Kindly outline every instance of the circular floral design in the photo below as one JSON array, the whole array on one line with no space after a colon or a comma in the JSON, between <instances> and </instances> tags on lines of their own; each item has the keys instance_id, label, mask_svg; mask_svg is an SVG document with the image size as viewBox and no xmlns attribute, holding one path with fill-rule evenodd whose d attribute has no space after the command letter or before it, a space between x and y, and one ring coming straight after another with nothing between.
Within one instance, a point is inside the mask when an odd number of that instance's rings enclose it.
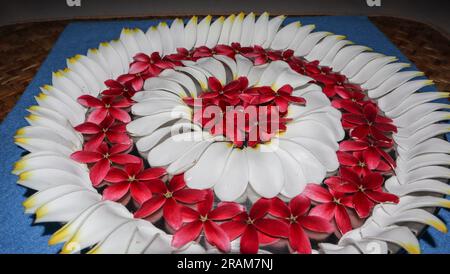
<instances>
[{"instance_id":1,"label":"circular floral design","mask_svg":"<svg viewBox=\"0 0 450 274\"><path fill-rule=\"evenodd\" d=\"M436 179L448 176L439 152L448 150L448 143L434 137L449 130L434 123L448 119L437 110L447 106L428 102L448 94L416 92L430 81L413 79L418 72L399 72L405 65L360 46L350 44L340 36L324 32L312 32L312 26L302 26L297 22L281 27L284 17L241 15L212 20L206 16L199 24L194 16L185 26L181 20L175 20L170 27L164 22L146 32L124 29L120 41L104 43L84 56L78 55L68 60L68 69L54 74L53 86L45 86L28 118L30 126L17 131L16 143L30 151L15 167L20 184L39 191L24 202L27 212L35 212L38 221L57 221L68 223L51 237L50 243L66 242L61 252L76 252L96 244L90 252L145 252L203 252L202 246L192 241L204 237L208 251L237 251L230 241L239 243L237 250L247 253L258 252L260 246L284 241L292 252L309 253L311 249L310 237L317 239L333 232L341 239L337 244L319 242L320 251L327 253L368 253L375 243L379 253L387 252L386 242L396 243L410 252L418 252L417 240L407 227L394 224L401 222L421 222L445 231L445 224L419 207L450 205L447 200L429 196L411 196L407 194L423 191L447 194L449 186ZM259 117L246 118L241 126L230 125L236 110L225 110L229 106L246 108L252 106L276 111L265 111L262 116L276 116L268 123ZM158 213L162 216L173 236L154 226ZM216 106L220 119L208 119L202 108ZM142 160L133 154L133 140L152 168L146 168ZM255 203L247 209L233 201L247 197ZM416 123L407 123L425 111L427 116ZM395 175L388 178L385 186L392 194L383 189L383 181L394 169ZM215 206L212 189L223 202ZM394 143L398 147L396 160L392 159ZM173 140L187 134L198 138ZM267 125L276 125L276 130L267 130ZM328 171L331 176L320 186ZM344 135L348 137L337 146Z\"/></svg>"}]
</instances>

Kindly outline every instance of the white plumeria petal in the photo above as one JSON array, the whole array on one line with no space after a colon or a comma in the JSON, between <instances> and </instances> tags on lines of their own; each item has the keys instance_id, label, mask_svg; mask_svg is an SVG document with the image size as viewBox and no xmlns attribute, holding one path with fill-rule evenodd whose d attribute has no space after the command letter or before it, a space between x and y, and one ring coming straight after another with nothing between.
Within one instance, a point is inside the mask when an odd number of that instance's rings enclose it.
<instances>
[{"instance_id":1,"label":"white plumeria petal","mask_svg":"<svg viewBox=\"0 0 450 274\"><path fill-rule=\"evenodd\" d=\"M282 50L287 49L295 37L296 34L301 25L302 24L298 21L289 24L280 29L276 34L270 46L271 49L276 50Z\"/></svg>"},{"instance_id":2,"label":"white plumeria petal","mask_svg":"<svg viewBox=\"0 0 450 274\"><path fill-rule=\"evenodd\" d=\"M72 98L67 94L61 91L50 85L44 85L44 86L40 88L43 93L49 95L51 95L63 102L70 108L72 112L74 112L76 116L80 116L80 117L85 115L86 109L79 104Z\"/></svg>"},{"instance_id":3,"label":"white plumeria petal","mask_svg":"<svg viewBox=\"0 0 450 274\"><path fill-rule=\"evenodd\" d=\"M194 46L196 42L197 38L197 26L198 18L197 16L193 16L188 22L185 27L184 46L186 49L191 50Z\"/></svg>"},{"instance_id":4,"label":"white plumeria petal","mask_svg":"<svg viewBox=\"0 0 450 274\"><path fill-rule=\"evenodd\" d=\"M317 140L305 137L297 137L289 139L292 141L301 146L313 154L315 158L319 160L322 164L322 165L326 167L328 172L336 171L339 166L339 163L336 155L334 150L330 147Z\"/></svg>"},{"instance_id":5,"label":"white plumeria petal","mask_svg":"<svg viewBox=\"0 0 450 274\"><path fill-rule=\"evenodd\" d=\"M183 20L179 18L176 18L172 23L170 28L170 32L172 37L173 45L175 49L180 48L184 48L185 46L185 33L184 29L185 29Z\"/></svg>"},{"instance_id":6,"label":"white plumeria petal","mask_svg":"<svg viewBox=\"0 0 450 274\"><path fill-rule=\"evenodd\" d=\"M414 123L413 121L408 127L398 128L398 133L397 131L396 136L402 137L406 137L411 135L417 131L429 125L443 121L449 120L450 118L449 112L445 111L435 111L428 114L424 115L420 118L416 119Z\"/></svg>"},{"instance_id":7,"label":"white plumeria petal","mask_svg":"<svg viewBox=\"0 0 450 274\"><path fill-rule=\"evenodd\" d=\"M195 45L195 47L205 46L207 41L210 27L212 16L210 15L208 15L201 20L197 27L197 37Z\"/></svg>"},{"instance_id":8,"label":"white plumeria petal","mask_svg":"<svg viewBox=\"0 0 450 274\"><path fill-rule=\"evenodd\" d=\"M424 166L426 167L421 167L410 171L406 173L401 173L397 174L397 178L398 178L400 182L413 182L425 179L431 179L435 178L450 179L450 169L446 167L438 166Z\"/></svg>"},{"instance_id":9,"label":"white plumeria petal","mask_svg":"<svg viewBox=\"0 0 450 274\"><path fill-rule=\"evenodd\" d=\"M265 40L263 44L262 45L263 48L269 48L275 37L275 36L283 22L286 17L287 16L281 15L280 15L269 20L268 24L267 25L267 35Z\"/></svg>"},{"instance_id":10,"label":"white plumeria petal","mask_svg":"<svg viewBox=\"0 0 450 274\"><path fill-rule=\"evenodd\" d=\"M166 169L169 174L175 174L173 175L179 174L185 172L194 165L208 147L214 143L211 142L201 142L194 145L185 153L177 159L170 164Z\"/></svg>"},{"instance_id":11,"label":"white plumeria petal","mask_svg":"<svg viewBox=\"0 0 450 274\"><path fill-rule=\"evenodd\" d=\"M260 45L262 46L265 42L267 38L269 19L269 13L265 12L259 16L255 23L254 33L253 40L251 44L252 45Z\"/></svg>"},{"instance_id":12,"label":"white plumeria petal","mask_svg":"<svg viewBox=\"0 0 450 274\"><path fill-rule=\"evenodd\" d=\"M316 138L325 144L335 149L335 151L339 148L334 134L330 129L319 122L314 120L307 120L296 123L287 123L287 130L282 135L283 137L288 138L303 137Z\"/></svg>"},{"instance_id":13,"label":"white plumeria petal","mask_svg":"<svg viewBox=\"0 0 450 274\"><path fill-rule=\"evenodd\" d=\"M345 47L338 52L334 58L331 64L331 68L335 71L340 71L353 59L360 54L365 51L369 51L373 50L365 46L353 45L352 45L350 46Z\"/></svg>"},{"instance_id":14,"label":"white plumeria petal","mask_svg":"<svg viewBox=\"0 0 450 274\"><path fill-rule=\"evenodd\" d=\"M362 85L360 86L364 89L370 89L368 90L374 89L380 85L390 77L394 74L403 69L404 68L410 67L410 64L406 63L399 63L398 62L394 63L388 64L373 74L373 76L366 82Z\"/></svg>"},{"instance_id":15,"label":"white plumeria petal","mask_svg":"<svg viewBox=\"0 0 450 274\"><path fill-rule=\"evenodd\" d=\"M255 31L255 14L251 11L244 19L242 23L242 29L241 33L240 42L241 46L245 47L250 46L252 44Z\"/></svg>"},{"instance_id":16,"label":"white plumeria petal","mask_svg":"<svg viewBox=\"0 0 450 274\"><path fill-rule=\"evenodd\" d=\"M232 14L226 18L223 24L221 32L219 39L218 44L223 44L228 45L230 41L229 40L230 34L234 21L236 17L234 14Z\"/></svg>"},{"instance_id":17,"label":"white plumeria petal","mask_svg":"<svg viewBox=\"0 0 450 274\"><path fill-rule=\"evenodd\" d=\"M431 80L413 80L415 81L410 81L403 84L395 89L391 92L378 99L378 104L381 109L386 111L391 110L400 104L404 100L408 97L413 93L426 86L434 84Z\"/></svg>"},{"instance_id":18,"label":"white plumeria petal","mask_svg":"<svg viewBox=\"0 0 450 274\"><path fill-rule=\"evenodd\" d=\"M301 167L301 163L300 163L286 151L279 149L275 151L275 152L279 158L282 166L285 180L283 187L281 191L281 194L289 198L293 198L302 192L308 183Z\"/></svg>"},{"instance_id":19,"label":"white plumeria petal","mask_svg":"<svg viewBox=\"0 0 450 274\"><path fill-rule=\"evenodd\" d=\"M383 57L384 55L379 53L373 52L362 52L347 64L341 72L344 75L348 78L352 78L353 77L365 66L371 61L377 58ZM334 36L329 36L324 39L324 41L329 38Z\"/></svg>"},{"instance_id":20,"label":"white plumeria petal","mask_svg":"<svg viewBox=\"0 0 450 274\"><path fill-rule=\"evenodd\" d=\"M409 149L426 140L436 136L450 132L450 127L446 124L432 124L430 125L425 127L419 130L410 136L406 138L397 136L394 135L394 141L400 146L405 149Z\"/></svg>"},{"instance_id":21,"label":"white plumeria petal","mask_svg":"<svg viewBox=\"0 0 450 274\"><path fill-rule=\"evenodd\" d=\"M345 36L339 35L329 35L324 38L324 39L314 46L312 50L305 56L305 59L309 61L320 60L318 61L322 60L335 44L339 41L345 39Z\"/></svg>"},{"instance_id":22,"label":"white plumeria petal","mask_svg":"<svg viewBox=\"0 0 450 274\"><path fill-rule=\"evenodd\" d=\"M225 21L225 17L223 16L221 16L215 20L210 26L207 40L205 45L210 48L211 48L215 47L218 43L221 33L224 21Z\"/></svg>"},{"instance_id":23,"label":"white plumeria petal","mask_svg":"<svg viewBox=\"0 0 450 274\"><path fill-rule=\"evenodd\" d=\"M198 83L202 91L206 90L208 87L208 80L206 75L197 69L190 67L176 67L175 70L187 73L188 74L194 78ZM198 93L196 94L191 94L194 98L197 94L198 96Z\"/></svg>"},{"instance_id":24,"label":"white plumeria petal","mask_svg":"<svg viewBox=\"0 0 450 274\"><path fill-rule=\"evenodd\" d=\"M146 35L142 30L138 28L134 28L133 31L133 35L136 41L141 53L149 54L153 52L152 49L152 47Z\"/></svg>"},{"instance_id":25,"label":"white plumeria petal","mask_svg":"<svg viewBox=\"0 0 450 274\"><path fill-rule=\"evenodd\" d=\"M316 32L308 34L299 46L295 49L294 54L296 56L305 56L310 53L312 49L316 46L319 41L325 37L331 35L331 33L329 32Z\"/></svg>"},{"instance_id":26,"label":"white plumeria petal","mask_svg":"<svg viewBox=\"0 0 450 274\"><path fill-rule=\"evenodd\" d=\"M407 127L419 119L437 110L445 109L449 108L448 104L438 103L425 103L417 106L407 111L396 117L392 118L394 123L397 127L402 128Z\"/></svg>"},{"instance_id":27,"label":"white plumeria petal","mask_svg":"<svg viewBox=\"0 0 450 274\"><path fill-rule=\"evenodd\" d=\"M124 46L127 51L128 56L132 57L136 55L136 54L140 52L140 49L138 44L133 34L134 34L133 30L129 28L123 28L120 35L120 40Z\"/></svg>"},{"instance_id":28,"label":"white plumeria petal","mask_svg":"<svg viewBox=\"0 0 450 274\"><path fill-rule=\"evenodd\" d=\"M243 76L237 73L237 65L236 61L229 57L224 55L214 55L214 58L225 64L231 73L231 76L232 80L238 79L236 78L239 76ZM237 54L236 56L238 56Z\"/></svg>"},{"instance_id":29,"label":"white plumeria petal","mask_svg":"<svg viewBox=\"0 0 450 274\"><path fill-rule=\"evenodd\" d=\"M385 112L385 114L389 117L397 117L402 114L411 109L421 104L433 101L437 99L448 98L450 95L450 93L446 92L418 92L411 95L406 99L399 105L393 109Z\"/></svg>"},{"instance_id":30,"label":"white plumeria petal","mask_svg":"<svg viewBox=\"0 0 450 274\"><path fill-rule=\"evenodd\" d=\"M87 57L91 59L102 67L102 68L108 75L108 77L112 78L114 77L112 71L115 68L110 67L109 63L108 62L97 48L92 48L88 50ZM121 67L120 65L119 69Z\"/></svg>"},{"instance_id":31,"label":"white plumeria petal","mask_svg":"<svg viewBox=\"0 0 450 274\"><path fill-rule=\"evenodd\" d=\"M410 159L406 161L399 157L397 159L397 167L396 172L401 173L408 172L421 167L427 166L440 165L445 166L450 163L450 155L443 153L426 153L428 154L423 154Z\"/></svg>"},{"instance_id":32,"label":"white plumeria petal","mask_svg":"<svg viewBox=\"0 0 450 274\"><path fill-rule=\"evenodd\" d=\"M262 75L265 71L268 66L267 62L266 64L265 64L258 66L253 66L250 70L247 76L248 81L250 86L256 85L259 82Z\"/></svg>"},{"instance_id":33,"label":"white plumeria petal","mask_svg":"<svg viewBox=\"0 0 450 274\"><path fill-rule=\"evenodd\" d=\"M190 119L191 112L184 108L178 108L168 112L164 112L136 119L128 124L127 125L127 131L133 136L143 136L151 134L155 130L161 126L171 121L182 119Z\"/></svg>"},{"instance_id":34,"label":"white plumeria petal","mask_svg":"<svg viewBox=\"0 0 450 274\"><path fill-rule=\"evenodd\" d=\"M157 27L156 26L152 26L147 30L146 35L148 40L149 40L152 50L152 52L157 52L161 54L163 53L163 47L160 33L159 32Z\"/></svg>"},{"instance_id":35,"label":"white plumeria petal","mask_svg":"<svg viewBox=\"0 0 450 274\"><path fill-rule=\"evenodd\" d=\"M85 189L66 193L47 202L38 208L36 210L36 223L49 222L67 222L78 216L80 212L81 212L90 206L101 201L101 195L93 191L89 190Z\"/></svg>"},{"instance_id":36,"label":"white plumeria petal","mask_svg":"<svg viewBox=\"0 0 450 274\"><path fill-rule=\"evenodd\" d=\"M402 184L397 180L396 176L393 176L385 181L385 187L389 192L394 194L398 196L404 196L412 193L421 192L438 193L446 195L450 194L450 185L447 184L438 180L432 179L428 179L416 181L412 183L408 183Z\"/></svg>"},{"instance_id":37,"label":"white plumeria petal","mask_svg":"<svg viewBox=\"0 0 450 274\"><path fill-rule=\"evenodd\" d=\"M249 182L255 192L263 197L270 198L276 196L281 190L284 184L284 178L283 169L280 161L276 154L266 145L260 145L255 148L247 148L246 153L248 162L249 176Z\"/></svg>"},{"instance_id":38,"label":"white plumeria petal","mask_svg":"<svg viewBox=\"0 0 450 274\"><path fill-rule=\"evenodd\" d=\"M55 133L51 128L39 126L29 126L21 128L16 134L15 137L17 139L40 139L49 141L60 144L60 145L65 147L70 150L75 150L81 147L81 143L75 144L67 139L63 136L59 134L55 134Z\"/></svg>"},{"instance_id":39,"label":"white plumeria petal","mask_svg":"<svg viewBox=\"0 0 450 274\"><path fill-rule=\"evenodd\" d=\"M84 115L82 116L72 110L71 107L67 106L64 102L60 100L52 94L50 92L50 95L44 93L40 93L37 97L36 95L35 98L37 102L41 107L50 109L55 111L68 120L72 126L75 126L79 124L84 122Z\"/></svg>"},{"instance_id":40,"label":"white plumeria petal","mask_svg":"<svg viewBox=\"0 0 450 274\"><path fill-rule=\"evenodd\" d=\"M399 59L396 58L391 56L381 56L383 57L376 58L367 63L364 67L360 69L358 73L357 73L348 80L356 84L363 84L373 76L374 72L379 70L386 65Z\"/></svg>"},{"instance_id":41,"label":"white plumeria petal","mask_svg":"<svg viewBox=\"0 0 450 274\"><path fill-rule=\"evenodd\" d=\"M237 54L236 56L235 54L236 64L236 75L239 76L247 76L249 73L253 65L251 61L239 54Z\"/></svg>"},{"instance_id":42,"label":"white plumeria petal","mask_svg":"<svg viewBox=\"0 0 450 274\"><path fill-rule=\"evenodd\" d=\"M368 92L370 97L379 97L384 95L414 78L419 76L423 76L423 73L415 71L402 71L404 72L399 72L394 74L383 82L382 84Z\"/></svg>"},{"instance_id":43,"label":"white plumeria petal","mask_svg":"<svg viewBox=\"0 0 450 274\"><path fill-rule=\"evenodd\" d=\"M165 21L159 23L157 28L160 35L162 48L162 54L165 55L171 54L175 52L176 52L173 42L169 27Z\"/></svg>"},{"instance_id":44,"label":"white plumeria petal","mask_svg":"<svg viewBox=\"0 0 450 274\"><path fill-rule=\"evenodd\" d=\"M450 208L450 201L446 199L433 196L422 196L404 196L400 197L400 200L398 204L380 204L386 212L390 214L394 214L397 212L399 212L412 209L419 208L437 207Z\"/></svg>"},{"instance_id":45,"label":"white plumeria petal","mask_svg":"<svg viewBox=\"0 0 450 274\"><path fill-rule=\"evenodd\" d=\"M196 189L205 189L213 187L220 177L221 176L231 152L233 147L226 142L216 142L208 147L203 153L193 167L186 171L184 175L185 182L188 187Z\"/></svg>"},{"instance_id":46,"label":"white plumeria petal","mask_svg":"<svg viewBox=\"0 0 450 274\"><path fill-rule=\"evenodd\" d=\"M288 48L293 50L295 51L301 44L308 35L314 30L316 26L312 24L308 25L302 26L300 26L297 30L294 36L294 37L288 47Z\"/></svg>"},{"instance_id":47,"label":"white plumeria petal","mask_svg":"<svg viewBox=\"0 0 450 274\"><path fill-rule=\"evenodd\" d=\"M168 91L172 93L181 97L186 97L187 95L184 89L177 82L162 78L156 77L152 77L148 79L147 79L144 84L144 89L147 90L152 90L159 89Z\"/></svg>"},{"instance_id":48,"label":"white plumeria petal","mask_svg":"<svg viewBox=\"0 0 450 274\"><path fill-rule=\"evenodd\" d=\"M284 71L276 78L276 80L272 86L273 89L276 90L287 84L288 84L294 88L300 87L306 84L311 81L313 81L313 79L309 77L301 75L291 69L288 69Z\"/></svg>"},{"instance_id":49,"label":"white plumeria petal","mask_svg":"<svg viewBox=\"0 0 450 274\"><path fill-rule=\"evenodd\" d=\"M205 70L211 74L211 76L212 76L218 79L220 83L224 86L226 85L226 73L225 68L222 63L214 58L210 57L205 57L207 58L202 58L197 61L196 66Z\"/></svg>"},{"instance_id":50,"label":"white plumeria petal","mask_svg":"<svg viewBox=\"0 0 450 274\"><path fill-rule=\"evenodd\" d=\"M245 15L243 12L240 12L235 18L231 27L228 42L228 44L235 42L239 43L241 39L242 29L243 22Z\"/></svg>"},{"instance_id":51,"label":"white plumeria petal","mask_svg":"<svg viewBox=\"0 0 450 274\"><path fill-rule=\"evenodd\" d=\"M172 111L176 113L180 111L190 112L191 109L187 106L179 102L171 100L163 100L147 100L143 102L137 103L132 106L132 114L140 116L146 116L159 114L161 113L172 112Z\"/></svg>"},{"instance_id":52,"label":"white plumeria petal","mask_svg":"<svg viewBox=\"0 0 450 274\"><path fill-rule=\"evenodd\" d=\"M325 177L326 173L326 169L314 155L302 146L295 142L285 139L280 138L275 140L279 142L279 147L283 150L287 152L299 162L303 171L305 177L308 182L321 182Z\"/></svg>"},{"instance_id":53,"label":"white plumeria petal","mask_svg":"<svg viewBox=\"0 0 450 274\"><path fill-rule=\"evenodd\" d=\"M329 112L324 112L312 113L300 118L295 119L295 124L299 124L311 121L315 121L323 125L331 134L334 138L332 139L335 141L342 140L345 135L345 131L344 131L340 122L341 117L336 115L332 111L331 113L331 107ZM331 147L335 147L332 144ZM321 134L316 134L319 135Z\"/></svg>"},{"instance_id":54,"label":"white plumeria petal","mask_svg":"<svg viewBox=\"0 0 450 274\"><path fill-rule=\"evenodd\" d=\"M281 77L281 74L290 69L289 65L285 62L281 61L276 61L269 63L265 68L264 66L264 70L260 76L256 86L272 86L277 79L277 78ZM297 73L295 75L287 74L292 78L294 78L299 75Z\"/></svg>"},{"instance_id":55,"label":"white plumeria petal","mask_svg":"<svg viewBox=\"0 0 450 274\"><path fill-rule=\"evenodd\" d=\"M190 77L183 73L178 72L172 69L165 69L164 71L160 73L159 77L162 78L176 82L185 88L189 94L197 94L197 89L194 82L193 81Z\"/></svg>"},{"instance_id":56,"label":"white plumeria petal","mask_svg":"<svg viewBox=\"0 0 450 274\"><path fill-rule=\"evenodd\" d=\"M119 54L116 50L110 43L106 42L102 42L99 46L99 51L100 53L104 58L107 62L112 74L112 77L115 78L127 72L128 70L128 62L124 64L124 61L128 61L127 57Z\"/></svg>"},{"instance_id":57,"label":"white plumeria petal","mask_svg":"<svg viewBox=\"0 0 450 274\"><path fill-rule=\"evenodd\" d=\"M346 46L349 45L353 44L353 42L346 40L341 40L334 44L334 45L322 59L321 61L320 59L320 64L323 66L331 66L332 63L335 57L340 50Z\"/></svg>"},{"instance_id":58,"label":"white plumeria petal","mask_svg":"<svg viewBox=\"0 0 450 274\"><path fill-rule=\"evenodd\" d=\"M214 186L214 191L221 201L234 201L244 194L248 184L249 180L249 171L248 162L246 154L246 150L236 148L232 150L229 156L224 169L220 177Z\"/></svg>"},{"instance_id":59,"label":"white plumeria petal","mask_svg":"<svg viewBox=\"0 0 450 274\"><path fill-rule=\"evenodd\" d=\"M81 88L77 86L74 82L67 77L60 71L52 73L52 83L54 87L62 91L67 94L72 98L75 99L84 94Z\"/></svg>"},{"instance_id":60,"label":"white plumeria petal","mask_svg":"<svg viewBox=\"0 0 450 274\"><path fill-rule=\"evenodd\" d=\"M81 186L90 186L91 182L79 177L75 175L70 172L63 170L51 168L43 168L41 169L31 170L23 172L19 174L19 179L18 184L37 190L42 190L51 187L64 184L69 184Z\"/></svg>"},{"instance_id":61,"label":"white plumeria petal","mask_svg":"<svg viewBox=\"0 0 450 274\"><path fill-rule=\"evenodd\" d=\"M450 153L450 144L448 141L438 138L432 138L418 144L412 148L407 150L400 148L398 148L398 153L400 157L404 160L408 160L417 156L420 155L428 153L440 153L440 152L448 154Z\"/></svg>"},{"instance_id":62,"label":"white plumeria petal","mask_svg":"<svg viewBox=\"0 0 450 274\"><path fill-rule=\"evenodd\" d=\"M88 254L126 254L128 250L130 244L135 230L137 230L137 222L130 220L129 222L125 222L117 227L104 238L101 242L96 245L93 249L89 250Z\"/></svg>"}]
</instances>

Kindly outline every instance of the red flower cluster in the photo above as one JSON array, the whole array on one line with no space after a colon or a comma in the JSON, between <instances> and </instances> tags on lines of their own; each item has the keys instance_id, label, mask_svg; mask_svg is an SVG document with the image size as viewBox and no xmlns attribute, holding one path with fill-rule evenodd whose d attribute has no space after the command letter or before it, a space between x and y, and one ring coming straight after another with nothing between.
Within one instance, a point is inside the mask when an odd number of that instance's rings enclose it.
<instances>
[{"instance_id":1,"label":"red flower cluster","mask_svg":"<svg viewBox=\"0 0 450 274\"><path fill-rule=\"evenodd\" d=\"M140 52L134 57L128 73L105 82L107 89L102 92L99 99L85 94L78 99L79 103L89 108L87 121L74 128L85 136L86 142L83 149L72 154L74 160L89 164L91 182L96 187L104 187L103 194L105 199L122 200L129 195L138 205L135 217L146 218L162 210L165 222L177 231L172 239L174 247L180 247L197 238L203 231L206 241L225 252L230 251L230 241L240 238L241 253L256 253L259 246L286 238L292 251L300 253L310 253L312 249L307 232L331 233L333 228L329 221L333 220L342 235L352 229L348 211L355 210L360 219L367 217L375 204L383 202L398 202L398 197L382 191L383 175L395 167L395 162L387 152L394 145L390 135L397 130L390 119L381 115L375 103L367 98L359 86L349 83L347 78L328 67L321 67L318 61L309 62L302 58L295 57L292 50L279 51L267 50L259 46L243 47L237 42L230 45L218 45L213 48L202 46L189 50L180 47L176 53L162 57L156 52L149 55ZM187 188L182 175L174 176L167 184L162 180L166 178L164 168L145 168L141 159L128 153L132 150L132 141L126 133L126 124L130 121L129 108L133 103L132 96L143 88L144 80L158 75L165 69L183 65L182 60L195 60L220 54L234 59L237 53L252 60L255 66L278 60L285 60L293 70L313 78L331 100L332 105L343 111L342 124L350 139L341 142L338 157L341 164L338 175L327 179L324 186L308 184L303 196L297 196L287 204L277 198L258 200L247 213L242 206L235 203L222 203L213 208L214 194L209 190L196 190ZM287 108L290 103L305 104L305 99L292 95L292 86L286 85L275 91L268 87L248 87L248 78L242 77L223 86L216 78L208 78L208 90L199 95L199 100L185 98L185 103L194 108L201 107L194 115L194 120L215 135L223 135L231 139L236 146L252 146L269 140L276 132L285 130ZM234 122L251 107L257 107L257 116L244 116L244 123L240 126ZM208 106L216 106L220 111L211 117L204 114ZM312 208L310 199L316 204ZM232 111L226 107L235 107Z\"/></svg>"},{"instance_id":2,"label":"red flower cluster","mask_svg":"<svg viewBox=\"0 0 450 274\"><path fill-rule=\"evenodd\" d=\"M238 147L245 145L252 147L260 143L269 141L273 135L280 131L285 130L288 119L283 117L287 114L288 105L291 103L298 104L305 104L305 99L292 95L293 89L290 85L284 85L275 92L270 86L252 87L248 87L248 79L245 77L241 77L223 86L217 78L211 76L208 80L209 90L205 91L196 98L188 97L183 99L185 103L195 109L193 120L199 123L213 135L222 135L227 137Z\"/></svg>"}]
</instances>

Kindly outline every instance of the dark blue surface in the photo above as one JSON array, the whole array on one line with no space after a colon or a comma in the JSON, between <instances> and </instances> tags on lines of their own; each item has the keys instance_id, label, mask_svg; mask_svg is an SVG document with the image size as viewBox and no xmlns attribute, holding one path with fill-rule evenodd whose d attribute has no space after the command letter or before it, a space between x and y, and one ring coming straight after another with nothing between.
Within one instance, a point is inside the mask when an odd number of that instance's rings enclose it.
<instances>
[{"instance_id":1,"label":"dark blue surface","mask_svg":"<svg viewBox=\"0 0 450 274\"><path fill-rule=\"evenodd\" d=\"M103 22L83 22L73 23L67 26L38 72L14 108L0 126L0 139L3 143L0 153L0 173L1 177L0 192L0 200L3 204L0 210L0 253L57 253L61 246L48 246L47 242L51 232L56 230L60 225L34 225L32 216L23 214L22 203L27 191L16 184L17 176L11 174L13 165L25 151L13 144L13 137L17 129L27 125L23 117L27 115L26 108L36 103L33 96L38 94L40 86L51 83L51 72L59 69L63 69L67 58L79 53L85 54L89 48L97 47L100 42L118 38L123 27L137 27L145 30L150 26L155 24L159 21L113 21ZM339 34L346 35L351 40L358 44L366 45L381 53L398 57L400 61L411 62L365 17L302 17L298 18L289 18L284 22L290 22L294 20L299 20L304 24L316 24L318 30L330 31ZM430 227L421 241L421 246L424 253L450 253L450 236L441 233ZM450 220L449 210L441 210L439 216L444 220ZM433 91L433 86L427 88Z\"/></svg>"}]
</instances>

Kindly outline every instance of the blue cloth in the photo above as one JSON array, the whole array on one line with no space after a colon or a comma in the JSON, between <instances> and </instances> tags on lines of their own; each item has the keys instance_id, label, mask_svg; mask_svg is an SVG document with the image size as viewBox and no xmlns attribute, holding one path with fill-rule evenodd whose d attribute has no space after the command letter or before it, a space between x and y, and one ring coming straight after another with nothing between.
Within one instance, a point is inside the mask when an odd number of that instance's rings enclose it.
<instances>
[{"instance_id":1,"label":"blue cloth","mask_svg":"<svg viewBox=\"0 0 450 274\"><path fill-rule=\"evenodd\" d=\"M0 126L0 139L2 143L0 155L0 174L2 179L0 186L0 200L2 204L0 211L0 253L57 253L61 246L48 246L47 242L51 233L58 229L59 224L47 225L33 224L33 217L23 213L22 203L29 192L16 184L17 176L11 174L13 165L25 151L13 144L13 137L17 129L27 125L23 117L27 115L26 108L35 104L34 96L39 93L39 87L51 82L51 72L59 69L63 69L67 58L80 53L85 54L89 48L97 48L100 42L118 38L123 27L137 27L145 30L150 26L155 24L159 21L103 21L101 22L78 22L69 24L59 38L38 72L14 108ZM330 31L339 34L345 35L351 40L358 44L366 45L373 48L376 52L380 52L389 55L397 56L401 61L410 62L366 17L302 17L298 18L287 18L286 23L295 20L299 20L304 24L316 24L318 30ZM428 253L450 253L450 236L443 234L430 227L421 241L423 252ZM446 210L441 210L439 216L444 220L450 220L450 213Z\"/></svg>"}]
</instances>

